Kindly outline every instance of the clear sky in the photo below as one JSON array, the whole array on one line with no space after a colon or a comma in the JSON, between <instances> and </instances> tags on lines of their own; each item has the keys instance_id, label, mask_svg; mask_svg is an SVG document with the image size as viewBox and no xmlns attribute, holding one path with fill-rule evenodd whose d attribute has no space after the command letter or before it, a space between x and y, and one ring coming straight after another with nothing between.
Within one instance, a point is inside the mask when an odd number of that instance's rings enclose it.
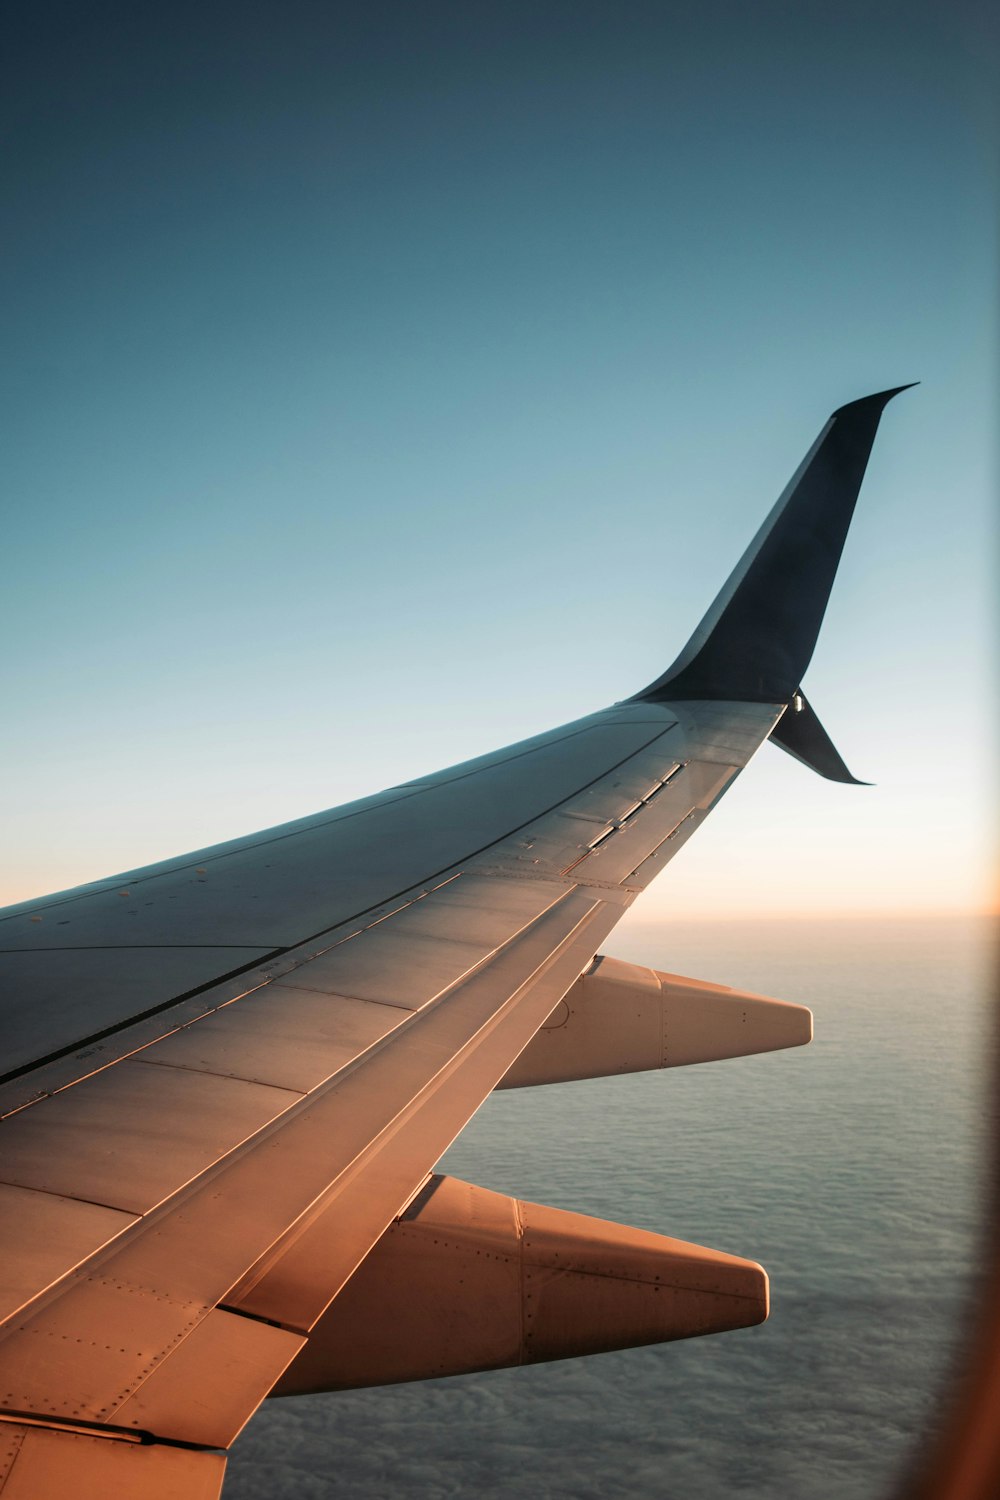
<instances>
[{"instance_id":1,"label":"clear sky","mask_svg":"<svg viewBox=\"0 0 1000 1500\"><path fill-rule=\"evenodd\" d=\"M987 903L994 821L993 637L997 216L996 22L987 3L519 4L54 5L40 0L7 12L0 95L6 153L2 375L4 396L2 901L15 901L308 813L582 715L643 686L673 658L832 408L875 389L921 380L887 409L806 690L852 770L875 788L833 787L769 746L641 905L641 914L965 908Z\"/></svg>"}]
</instances>

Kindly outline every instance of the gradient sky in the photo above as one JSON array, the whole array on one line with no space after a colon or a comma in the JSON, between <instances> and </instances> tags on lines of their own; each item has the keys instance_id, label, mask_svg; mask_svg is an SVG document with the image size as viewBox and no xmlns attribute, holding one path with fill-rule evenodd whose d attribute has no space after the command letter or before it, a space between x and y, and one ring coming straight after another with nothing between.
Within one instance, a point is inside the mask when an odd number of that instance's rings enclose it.
<instances>
[{"instance_id":1,"label":"gradient sky","mask_svg":"<svg viewBox=\"0 0 1000 1500\"><path fill-rule=\"evenodd\" d=\"M997 215L996 13L985 4L560 4L52 5L8 11L0 88L6 163L2 372L6 455L1 901L23 899L317 810L576 717L642 687L674 657L832 408L869 391L920 379L887 410L806 690L850 767L875 788L833 787L767 746L715 816L640 904L641 914L966 908L986 904L994 822L993 634Z\"/></svg>"}]
</instances>

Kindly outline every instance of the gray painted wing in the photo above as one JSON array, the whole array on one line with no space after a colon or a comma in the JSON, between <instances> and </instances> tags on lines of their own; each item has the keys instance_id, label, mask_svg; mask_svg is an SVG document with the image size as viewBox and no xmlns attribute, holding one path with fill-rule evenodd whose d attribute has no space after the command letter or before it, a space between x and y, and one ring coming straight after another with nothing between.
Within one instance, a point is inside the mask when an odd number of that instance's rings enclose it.
<instances>
[{"instance_id":1,"label":"gray painted wing","mask_svg":"<svg viewBox=\"0 0 1000 1500\"><path fill-rule=\"evenodd\" d=\"M501 753L324 816L8 913L2 922L5 1026L18 1043L2 1094L3 1339L0 1349L11 1411L212 1447L226 1447L294 1355L329 1302L591 958L628 905L691 832L771 729L782 705L623 705Z\"/></svg>"},{"instance_id":2,"label":"gray painted wing","mask_svg":"<svg viewBox=\"0 0 1000 1500\"><path fill-rule=\"evenodd\" d=\"M148 1497L216 1494L222 1471L210 1449L226 1447L299 1351L330 1301L592 958L625 909L686 840L781 718L812 648L885 394L837 412L676 666L636 699L520 745L347 807L0 914L0 1015L4 1044L0 1099L0 1436L0 1487L6 1499L73 1492L83 1498L138 1488Z\"/></svg>"}]
</instances>

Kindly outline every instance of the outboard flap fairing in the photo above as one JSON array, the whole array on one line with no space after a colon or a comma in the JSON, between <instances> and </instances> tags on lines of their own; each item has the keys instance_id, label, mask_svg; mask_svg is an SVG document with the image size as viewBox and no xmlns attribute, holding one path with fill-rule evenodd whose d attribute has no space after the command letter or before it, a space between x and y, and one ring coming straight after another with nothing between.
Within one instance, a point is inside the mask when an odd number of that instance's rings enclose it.
<instances>
[{"instance_id":1,"label":"outboard flap fairing","mask_svg":"<svg viewBox=\"0 0 1000 1500\"><path fill-rule=\"evenodd\" d=\"M515 1199L448 1177L434 1176L384 1235L312 1331L307 1345L282 1378L272 1394L293 1395L407 1381L529 1364L715 1333L762 1323L768 1315L768 1277L758 1263L644 1230Z\"/></svg>"}]
</instances>

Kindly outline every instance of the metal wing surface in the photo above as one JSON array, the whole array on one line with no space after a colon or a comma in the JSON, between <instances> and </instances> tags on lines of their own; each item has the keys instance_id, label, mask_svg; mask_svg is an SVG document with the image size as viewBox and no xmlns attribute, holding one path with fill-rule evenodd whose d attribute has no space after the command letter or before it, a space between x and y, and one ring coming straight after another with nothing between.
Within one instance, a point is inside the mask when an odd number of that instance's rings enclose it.
<instances>
[{"instance_id":1,"label":"metal wing surface","mask_svg":"<svg viewBox=\"0 0 1000 1500\"><path fill-rule=\"evenodd\" d=\"M625 909L691 834L795 700L823 610L811 602L799 641L785 605L773 607L793 549L795 579L811 571L808 599L827 595L886 393L836 413L676 668L634 699L499 752L324 814L0 913L0 1004L4 1074L0 1087L0 1416L0 1489L7 1500L61 1494L217 1495L227 1448L375 1244L420 1189L442 1153L587 968ZM729 670L751 630L750 668ZM736 611L740 641L725 640Z\"/></svg>"}]
</instances>

